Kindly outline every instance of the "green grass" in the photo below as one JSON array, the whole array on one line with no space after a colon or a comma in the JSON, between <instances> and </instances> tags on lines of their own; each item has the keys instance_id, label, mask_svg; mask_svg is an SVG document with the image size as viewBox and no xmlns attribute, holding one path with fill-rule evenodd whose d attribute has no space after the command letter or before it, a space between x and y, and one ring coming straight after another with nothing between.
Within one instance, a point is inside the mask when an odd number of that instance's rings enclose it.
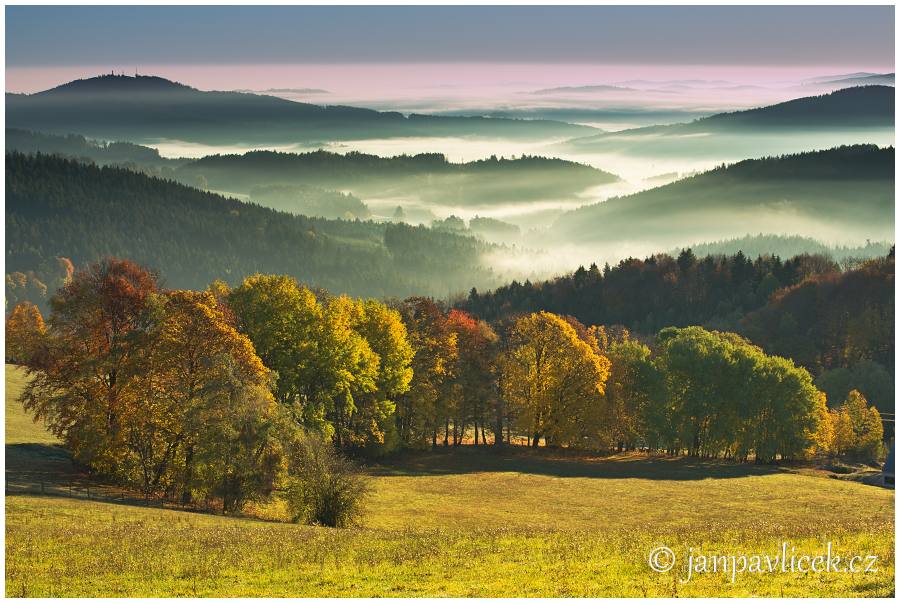
<instances>
[{"instance_id":1,"label":"green grass","mask_svg":"<svg viewBox=\"0 0 900 603\"><path fill-rule=\"evenodd\" d=\"M28 381L24 369L16 366L7 364L5 368L6 389L5 394L5 418L6 444L43 444L50 445L57 444L59 440L49 433L41 422L35 422L31 416L24 412L17 399L19 394Z\"/></svg>"},{"instance_id":2,"label":"green grass","mask_svg":"<svg viewBox=\"0 0 900 603\"><path fill-rule=\"evenodd\" d=\"M598 459L524 450L497 452L467 449L404 456L371 468L373 488L361 526L342 530L55 496L17 494L6 496L6 594L12 596L350 596L531 596L780 596L890 596L894 591L894 492L828 477L812 469L776 469L683 460L646 459L632 456ZM738 574L733 584L728 574L704 574L683 584L680 564L690 547L714 554L777 554L784 540L800 554L824 552L828 541L839 554L879 555L878 573ZM8 396L21 382L19 370L7 368L7 458L11 442L47 436L13 431L35 428ZM650 549L667 544L680 556L678 569L658 575L646 566ZM260 509L260 516L278 517L279 507Z\"/></svg>"}]
</instances>

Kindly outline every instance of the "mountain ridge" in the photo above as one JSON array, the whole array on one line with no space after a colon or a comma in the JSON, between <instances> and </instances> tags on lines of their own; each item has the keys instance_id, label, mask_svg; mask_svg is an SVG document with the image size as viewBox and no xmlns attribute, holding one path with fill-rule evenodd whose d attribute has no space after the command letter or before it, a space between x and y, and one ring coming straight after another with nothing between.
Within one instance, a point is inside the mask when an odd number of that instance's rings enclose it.
<instances>
[{"instance_id":1,"label":"mountain ridge","mask_svg":"<svg viewBox=\"0 0 900 603\"><path fill-rule=\"evenodd\" d=\"M270 95L229 91L203 91L156 76L106 75L76 80L33 94L6 94L6 126L52 133L77 132L86 136L142 142L164 138L211 144L310 142L406 136L475 136L538 139L548 136L578 136L594 131L592 127L549 120L532 120L411 114L339 105L319 105L300 102Z\"/></svg>"}]
</instances>

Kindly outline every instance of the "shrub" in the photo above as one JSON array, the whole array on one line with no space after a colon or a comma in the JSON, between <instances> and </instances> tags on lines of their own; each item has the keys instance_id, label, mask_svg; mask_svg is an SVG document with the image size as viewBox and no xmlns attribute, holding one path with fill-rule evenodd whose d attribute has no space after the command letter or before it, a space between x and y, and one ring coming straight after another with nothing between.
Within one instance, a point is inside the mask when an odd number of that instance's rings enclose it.
<instances>
[{"instance_id":1,"label":"shrub","mask_svg":"<svg viewBox=\"0 0 900 603\"><path fill-rule=\"evenodd\" d=\"M331 443L319 437L309 435L298 438L292 451L288 482L285 491L286 502L293 521L332 527L346 527L355 524L361 515L364 500L369 490L368 482L355 463L339 453Z\"/></svg>"}]
</instances>

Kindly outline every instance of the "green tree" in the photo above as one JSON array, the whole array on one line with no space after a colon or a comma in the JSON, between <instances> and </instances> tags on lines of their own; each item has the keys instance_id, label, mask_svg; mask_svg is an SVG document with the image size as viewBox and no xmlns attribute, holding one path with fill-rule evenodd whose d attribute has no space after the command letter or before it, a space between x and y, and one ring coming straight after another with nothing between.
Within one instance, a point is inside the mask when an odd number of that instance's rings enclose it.
<instances>
[{"instance_id":1,"label":"green tree","mask_svg":"<svg viewBox=\"0 0 900 603\"><path fill-rule=\"evenodd\" d=\"M325 398L320 391L322 384L318 376L321 365L319 358L319 341L325 314L322 306L311 291L299 285L293 277L257 274L248 278L228 295L228 302L235 314L239 330L250 338L263 363L278 374L272 391L276 399L290 411L300 426L330 434L331 427L326 420Z\"/></svg>"}]
</instances>

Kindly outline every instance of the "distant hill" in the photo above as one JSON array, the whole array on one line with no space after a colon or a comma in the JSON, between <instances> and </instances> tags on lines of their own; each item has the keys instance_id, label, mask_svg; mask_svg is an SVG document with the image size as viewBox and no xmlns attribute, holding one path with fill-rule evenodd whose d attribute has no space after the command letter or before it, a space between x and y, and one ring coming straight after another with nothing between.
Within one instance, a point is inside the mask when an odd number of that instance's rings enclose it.
<instances>
[{"instance_id":1,"label":"distant hill","mask_svg":"<svg viewBox=\"0 0 900 603\"><path fill-rule=\"evenodd\" d=\"M894 126L894 87L876 85L845 88L828 94L801 98L765 107L713 115L682 126L671 126L680 130L703 131L727 128L849 128Z\"/></svg>"},{"instance_id":2,"label":"distant hill","mask_svg":"<svg viewBox=\"0 0 900 603\"><path fill-rule=\"evenodd\" d=\"M77 266L109 255L128 258L162 271L170 287L203 288L215 278L234 284L255 272L291 274L309 285L358 296L403 296L422 294L442 297L478 286L496 285L505 277L482 264L482 255L498 248L469 237L400 224L318 219L290 215L124 169L89 165L55 156L6 154L6 272L32 273L41 283L51 283L59 266L58 257L70 258Z\"/></svg>"},{"instance_id":3,"label":"distant hill","mask_svg":"<svg viewBox=\"0 0 900 603\"><path fill-rule=\"evenodd\" d=\"M692 244L670 250L670 255L677 256L683 248L690 248L697 257L728 255L733 255L740 251L750 258L768 255L775 255L785 259L803 254L816 254L828 257L842 265L851 265L861 260L887 256L894 241L882 241L868 242L864 245L852 246L827 244L809 237L786 235L764 235L760 234L725 240Z\"/></svg>"},{"instance_id":4,"label":"distant hill","mask_svg":"<svg viewBox=\"0 0 900 603\"><path fill-rule=\"evenodd\" d=\"M8 127L56 133L76 132L92 137L139 142L163 138L211 144L293 143L406 136L477 136L540 140L549 136L582 136L593 131L589 127L545 120L521 120L473 117L428 116L341 106L324 106L296 102L273 96L229 91L202 91L155 76L104 75L70 82L48 90L29 95L6 94L6 123Z\"/></svg>"},{"instance_id":5,"label":"distant hill","mask_svg":"<svg viewBox=\"0 0 900 603\"><path fill-rule=\"evenodd\" d=\"M807 141L801 136L822 133L868 132L874 129L892 129L894 125L894 88L890 86L860 86L846 88L822 95L805 97L773 105L740 111L721 113L697 119L692 122L649 126L613 132L603 132L571 140L562 145L566 150L579 152L625 152L644 154L729 156L729 149L749 149L755 139L791 132L793 138L769 141L767 145L782 148L792 140L803 141L802 149L823 148L814 142ZM830 145L864 141L844 139ZM738 156L752 156L750 152L742 152ZM772 152L771 148L765 148L762 153ZM864 142L876 142L866 138Z\"/></svg>"},{"instance_id":6,"label":"distant hill","mask_svg":"<svg viewBox=\"0 0 900 603\"><path fill-rule=\"evenodd\" d=\"M568 242L652 242L657 248L742 236L748 233L781 234L786 233L826 240L894 240L894 149L865 144L787 156L747 160L629 196L612 199L563 214L550 229L552 240Z\"/></svg>"},{"instance_id":7,"label":"distant hill","mask_svg":"<svg viewBox=\"0 0 900 603\"><path fill-rule=\"evenodd\" d=\"M636 89L621 86L607 85L587 85L585 86L569 86L541 89L533 91L532 94L539 95L576 94L585 94L609 92L632 92Z\"/></svg>"},{"instance_id":8,"label":"distant hill","mask_svg":"<svg viewBox=\"0 0 900 603\"><path fill-rule=\"evenodd\" d=\"M56 154L74 158L86 159L102 165L119 164L117 165L131 164L145 168L166 166L173 168L187 160L168 159L161 157L157 149L128 142L101 142L89 139L79 134L53 135L12 128L6 128L5 133L6 151L18 151L24 153L33 153Z\"/></svg>"},{"instance_id":9,"label":"distant hill","mask_svg":"<svg viewBox=\"0 0 900 603\"><path fill-rule=\"evenodd\" d=\"M803 85L812 85L838 87L873 85L886 85L893 86L895 83L895 73L877 73L859 72L848 74L826 76L815 78L802 82Z\"/></svg>"},{"instance_id":10,"label":"distant hill","mask_svg":"<svg viewBox=\"0 0 900 603\"><path fill-rule=\"evenodd\" d=\"M428 203L475 206L511 201L521 201L572 196L589 187L618 182L617 176L589 166L554 158L524 156L512 159L492 158L464 163L451 163L440 153L383 157L355 152L340 154L323 151L297 154L266 151L255 151L240 155L213 155L184 164L176 172L178 179L189 184L202 179L213 189L246 192L255 187L267 185L311 185L323 188L350 191L359 196L390 196L413 197Z\"/></svg>"}]
</instances>

